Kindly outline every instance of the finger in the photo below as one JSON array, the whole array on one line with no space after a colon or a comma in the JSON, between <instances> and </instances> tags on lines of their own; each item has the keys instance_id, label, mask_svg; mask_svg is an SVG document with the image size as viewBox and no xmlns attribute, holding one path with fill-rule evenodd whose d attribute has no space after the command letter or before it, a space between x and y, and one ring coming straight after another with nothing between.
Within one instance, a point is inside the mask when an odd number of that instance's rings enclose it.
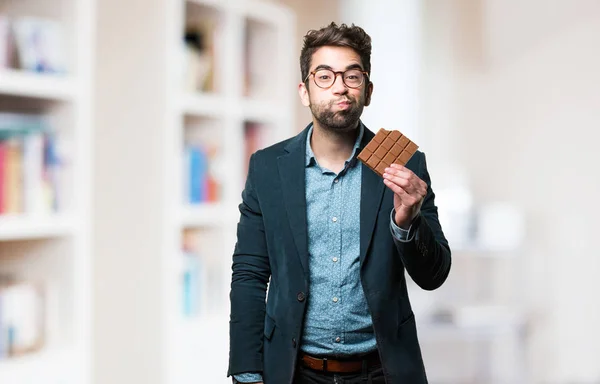
<instances>
[{"instance_id":1,"label":"finger","mask_svg":"<svg viewBox=\"0 0 600 384\"><path fill-rule=\"evenodd\" d=\"M405 189L398 185L387 179L384 179L384 184L394 192L399 197L401 201L401 205L407 207L412 207L413 205L417 205L422 198L419 194L412 194L408 193Z\"/></svg>"},{"instance_id":2,"label":"finger","mask_svg":"<svg viewBox=\"0 0 600 384\"><path fill-rule=\"evenodd\" d=\"M413 207L418 205L420 200L412 196L407 193L402 189L385 179L384 182L388 188L394 192L396 196L399 196L399 204L393 208L398 211L405 209L412 209Z\"/></svg>"},{"instance_id":3,"label":"finger","mask_svg":"<svg viewBox=\"0 0 600 384\"><path fill-rule=\"evenodd\" d=\"M393 164L389 167L385 168L384 172L391 174L395 176L409 180L417 189L420 185L421 180L414 172L407 168L397 164Z\"/></svg>"},{"instance_id":4,"label":"finger","mask_svg":"<svg viewBox=\"0 0 600 384\"><path fill-rule=\"evenodd\" d=\"M408 179L411 178L414 173L409 169L405 167L398 164L391 164L390 167L385 168L385 172L404 178Z\"/></svg>"},{"instance_id":5,"label":"finger","mask_svg":"<svg viewBox=\"0 0 600 384\"><path fill-rule=\"evenodd\" d=\"M393 175L389 173L384 173L383 176L384 180L388 180L400 187L409 194L413 194L417 193L417 191L416 187L413 182L412 182L408 179Z\"/></svg>"},{"instance_id":6,"label":"finger","mask_svg":"<svg viewBox=\"0 0 600 384\"><path fill-rule=\"evenodd\" d=\"M401 205L408 207L412 207L417 205L421 203L424 199L426 195L426 189L425 192L417 190L410 190L413 186L407 180L403 179L396 178L396 180L391 180L395 178L387 173L384 179L384 183L398 196L401 202Z\"/></svg>"},{"instance_id":7,"label":"finger","mask_svg":"<svg viewBox=\"0 0 600 384\"><path fill-rule=\"evenodd\" d=\"M404 189L390 180L388 179L383 179L384 183L388 188L402 199L409 195Z\"/></svg>"},{"instance_id":8,"label":"finger","mask_svg":"<svg viewBox=\"0 0 600 384\"><path fill-rule=\"evenodd\" d=\"M391 166L385 169L385 172L408 180L414 185L416 190L425 197L427 190L427 184L409 169L401 165L397 164L392 164Z\"/></svg>"}]
</instances>

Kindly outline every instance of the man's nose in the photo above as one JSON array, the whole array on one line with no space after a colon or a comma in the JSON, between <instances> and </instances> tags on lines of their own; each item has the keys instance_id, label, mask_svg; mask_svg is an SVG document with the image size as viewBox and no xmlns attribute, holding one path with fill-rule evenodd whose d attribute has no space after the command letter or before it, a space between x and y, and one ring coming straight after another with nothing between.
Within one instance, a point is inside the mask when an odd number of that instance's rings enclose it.
<instances>
[{"instance_id":1,"label":"man's nose","mask_svg":"<svg viewBox=\"0 0 600 384\"><path fill-rule=\"evenodd\" d=\"M336 94L342 94L347 93L348 89L346 85L344 84L343 79L343 74L341 73L336 73L335 75L334 82L332 86L332 91Z\"/></svg>"}]
</instances>

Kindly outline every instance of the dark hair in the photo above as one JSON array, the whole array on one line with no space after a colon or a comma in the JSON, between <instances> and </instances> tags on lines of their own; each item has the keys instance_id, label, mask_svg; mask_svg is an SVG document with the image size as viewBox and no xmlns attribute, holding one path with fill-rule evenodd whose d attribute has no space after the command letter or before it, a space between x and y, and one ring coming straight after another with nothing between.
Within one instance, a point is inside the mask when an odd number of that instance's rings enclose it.
<instances>
[{"instance_id":1,"label":"dark hair","mask_svg":"<svg viewBox=\"0 0 600 384\"><path fill-rule=\"evenodd\" d=\"M318 30L310 30L304 37L304 44L301 51L300 62L302 81L308 76L311 63L312 56L316 50L324 46L328 46L349 47L356 51L360 57L365 71L370 74L371 66L370 60L371 52L371 38L362 28L352 24L350 27L343 23L338 26L334 21L331 24Z\"/></svg>"}]
</instances>

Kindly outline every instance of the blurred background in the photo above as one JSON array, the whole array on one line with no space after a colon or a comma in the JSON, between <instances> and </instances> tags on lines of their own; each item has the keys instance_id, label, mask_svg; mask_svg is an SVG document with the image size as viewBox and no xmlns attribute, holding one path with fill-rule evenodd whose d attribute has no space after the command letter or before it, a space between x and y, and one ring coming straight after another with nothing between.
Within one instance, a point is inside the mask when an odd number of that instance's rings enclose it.
<instances>
[{"instance_id":1,"label":"blurred background","mask_svg":"<svg viewBox=\"0 0 600 384\"><path fill-rule=\"evenodd\" d=\"M240 198L251 152L297 133L310 122L310 112L298 102L299 58L303 35L332 21L359 24L373 37L372 77L375 87L372 105L365 109L363 120L368 127L400 130L417 143L426 155L442 224L453 252L453 269L444 287L428 293L411 284L410 291L429 379L432 384L600 384L600 261L597 242L599 207L595 202L600 184L597 143L600 138L600 0L324 0L0 0L0 384L152 384L227 383L229 288L231 262Z\"/></svg>"}]
</instances>

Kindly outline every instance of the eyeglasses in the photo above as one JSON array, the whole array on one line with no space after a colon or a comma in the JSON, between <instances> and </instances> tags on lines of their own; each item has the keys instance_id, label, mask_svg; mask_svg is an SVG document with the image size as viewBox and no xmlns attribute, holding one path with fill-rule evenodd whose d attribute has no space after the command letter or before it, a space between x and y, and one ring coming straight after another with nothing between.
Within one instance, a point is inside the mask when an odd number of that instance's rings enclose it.
<instances>
[{"instance_id":1,"label":"eyeglasses","mask_svg":"<svg viewBox=\"0 0 600 384\"><path fill-rule=\"evenodd\" d=\"M304 81L305 83L312 74L314 81L319 88L328 89L334 84L338 74L342 74L342 80L345 85L350 88L359 88L363 84L365 77L368 77L368 73L359 69L349 69L345 71L335 71L328 69L320 69L309 73Z\"/></svg>"}]
</instances>

